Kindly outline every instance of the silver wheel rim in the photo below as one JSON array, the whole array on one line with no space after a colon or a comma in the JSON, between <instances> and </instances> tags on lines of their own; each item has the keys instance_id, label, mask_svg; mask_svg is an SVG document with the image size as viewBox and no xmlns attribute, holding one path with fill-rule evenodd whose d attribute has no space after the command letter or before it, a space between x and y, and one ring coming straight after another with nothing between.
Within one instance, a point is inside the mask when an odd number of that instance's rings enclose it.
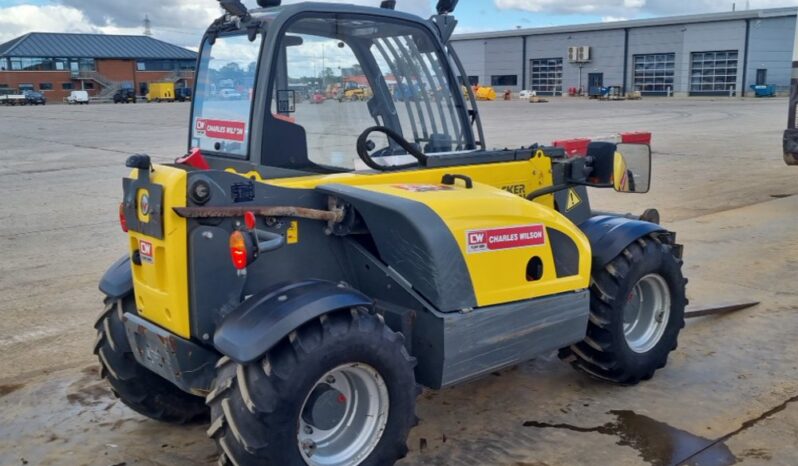
<instances>
[{"instance_id":1,"label":"silver wheel rim","mask_svg":"<svg viewBox=\"0 0 798 466\"><path fill-rule=\"evenodd\" d=\"M670 314L671 303L670 290L664 278L657 274L650 274L641 278L635 285L627 297L623 310L623 328L626 341L630 349L637 353L644 353L651 350L661 339L667 326Z\"/></svg>"},{"instance_id":2,"label":"silver wheel rim","mask_svg":"<svg viewBox=\"0 0 798 466\"><path fill-rule=\"evenodd\" d=\"M317 381L306 397L300 412L297 437L299 450L306 463L311 466L354 466L359 464L371 454L381 438L387 423L389 407L389 397L387 387L381 375L369 365L358 363L353 363L339 366L328 372Z\"/></svg>"}]
</instances>

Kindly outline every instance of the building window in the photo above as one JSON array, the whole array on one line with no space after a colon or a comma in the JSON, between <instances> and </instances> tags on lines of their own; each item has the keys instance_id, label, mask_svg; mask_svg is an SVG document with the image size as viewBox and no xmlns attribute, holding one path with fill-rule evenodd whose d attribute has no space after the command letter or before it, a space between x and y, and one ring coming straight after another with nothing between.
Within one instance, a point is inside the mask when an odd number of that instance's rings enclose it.
<instances>
[{"instance_id":1,"label":"building window","mask_svg":"<svg viewBox=\"0 0 798 466\"><path fill-rule=\"evenodd\" d=\"M65 70L66 59L60 58L49 58L27 57L13 57L9 59L10 63L10 69L14 71L61 71Z\"/></svg>"},{"instance_id":2,"label":"building window","mask_svg":"<svg viewBox=\"0 0 798 466\"><path fill-rule=\"evenodd\" d=\"M667 95L669 91L673 93L674 85L675 59L675 53L667 53L663 54L647 54L634 56L634 70L633 81L634 89L641 92L644 95Z\"/></svg>"},{"instance_id":3,"label":"building window","mask_svg":"<svg viewBox=\"0 0 798 466\"><path fill-rule=\"evenodd\" d=\"M691 54L691 72L690 95L728 95L736 90L738 63L738 51L715 51L711 52L697 52Z\"/></svg>"},{"instance_id":4,"label":"building window","mask_svg":"<svg viewBox=\"0 0 798 466\"><path fill-rule=\"evenodd\" d=\"M29 91L33 91L34 89L34 85L30 83L23 83L18 85L19 89L20 92Z\"/></svg>"},{"instance_id":5,"label":"building window","mask_svg":"<svg viewBox=\"0 0 798 466\"><path fill-rule=\"evenodd\" d=\"M530 60L530 89L542 95L562 95L562 82L563 62L563 58L549 58L547 59L534 59Z\"/></svg>"},{"instance_id":6,"label":"building window","mask_svg":"<svg viewBox=\"0 0 798 466\"><path fill-rule=\"evenodd\" d=\"M52 90L53 89L53 85L52 83L44 82L39 84L39 89L42 91Z\"/></svg>"},{"instance_id":7,"label":"building window","mask_svg":"<svg viewBox=\"0 0 798 466\"><path fill-rule=\"evenodd\" d=\"M179 68L179 62L175 60L143 60L137 62L137 71L175 71L179 69L188 69L181 66ZM194 63L192 60L191 65L192 65L191 69L193 69Z\"/></svg>"},{"instance_id":8,"label":"building window","mask_svg":"<svg viewBox=\"0 0 798 466\"><path fill-rule=\"evenodd\" d=\"M63 90L73 90L74 88L74 86L72 82L65 82L61 84L62 91Z\"/></svg>"},{"instance_id":9,"label":"building window","mask_svg":"<svg viewBox=\"0 0 798 466\"><path fill-rule=\"evenodd\" d=\"M96 64L94 58L81 58L77 59L70 59L70 69L75 75L78 72L96 72Z\"/></svg>"},{"instance_id":10,"label":"building window","mask_svg":"<svg viewBox=\"0 0 798 466\"><path fill-rule=\"evenodd\" d=\"M492 75L491 78L491 86L517 86L518 76L516 75Z\"/></svg>"},{"instance_id":11,"label":"building window","mask_svg":"<svg viewBox=\"0 0 798 466\"><path fill-rule=\"evenodd\" d=\"M470 86L475 86L479 84L479 76L474 76L472 75L467 77L469 87ZM458 80L461 85L465 85L464 81L462 76L458 76Z\"/></svg>"},{"instance_id":12,"label":"building window","mask_svg":"<svg viewBox=\"0 0 798 466\"><path fill-rule=\"evenodd\" d=\"M84 82L83 85L83 89L88 90L93 90L94 88L94 83L92 82Z\"/></svg>"}]
</instances>

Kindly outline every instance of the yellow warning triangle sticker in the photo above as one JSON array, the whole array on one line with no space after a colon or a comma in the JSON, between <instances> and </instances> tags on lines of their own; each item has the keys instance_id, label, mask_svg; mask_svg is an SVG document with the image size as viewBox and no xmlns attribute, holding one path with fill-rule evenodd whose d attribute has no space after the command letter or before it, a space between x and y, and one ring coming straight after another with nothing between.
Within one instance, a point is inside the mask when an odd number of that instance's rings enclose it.
<instances>
[{"instance_id":1,"label":"yellow warning triangle sticker","mask_svg":"<svg viewBox=\"0 0 798 466\"><path fill-rule=\"evenodd\" d=\"M566 211L570 211L577 206L583 202L573 187L568 190L568 196L566 208Z\"/></svg>"}]
</instances>

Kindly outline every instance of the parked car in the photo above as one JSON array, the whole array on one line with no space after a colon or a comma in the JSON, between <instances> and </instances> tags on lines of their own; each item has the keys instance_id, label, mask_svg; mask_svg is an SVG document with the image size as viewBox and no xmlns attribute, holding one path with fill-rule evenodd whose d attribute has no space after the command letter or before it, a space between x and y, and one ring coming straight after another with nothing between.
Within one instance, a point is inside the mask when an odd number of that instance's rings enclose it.
<instances>
[{"instance_id":1,"label":"parked car","mask_svg":"<svg viewBox=\"0 0 798 466\"><path fill-rule=\"evenodd\" d=\"M66 99L67 103L72 104L89 104L89 96L87 91L83 90L74 90L76 91L71 91L70 95Z\"/></svg>"},{"instance_id":2,"label":"parked car","mask_svg":"<svg viewBox=\"0 0 798 466\"><path fill-rule=\"evenodd\" d=\"M176 100L180 102L190 101L192 94L192 89L187 87L177 88L175 91Z\"/></svg>"},{"instance_id":3,"label":"parked car","mask_svg":"<svg viewBox=\"0 0 798 466\"><path fill-rule=\"evenodd\" d=\"M238 100L242 98L242 94L231 88L226 88L220 90L219 94L222 99L227 100Z\"/></svg>"},{"instance_id":4,"label":"parked car","mask_svg":"<svg viewBox=\"0 0 798 466\"><path fill-rule=\"evenodd\" d=\"M136 95L134 89L120 89L114 94L113 99L114 103L136 103Z\"/></svg>"},{"instance_id":5,"label":"parked car","mask_svg":"<svg viewBox=\"0 0 798 466\"><path fill-rule=\"evenodd\" d=\"M34 91L26 91L24 94L27 105L45 105L47 100L43 93Z\"/></svg>"}]
</instances>

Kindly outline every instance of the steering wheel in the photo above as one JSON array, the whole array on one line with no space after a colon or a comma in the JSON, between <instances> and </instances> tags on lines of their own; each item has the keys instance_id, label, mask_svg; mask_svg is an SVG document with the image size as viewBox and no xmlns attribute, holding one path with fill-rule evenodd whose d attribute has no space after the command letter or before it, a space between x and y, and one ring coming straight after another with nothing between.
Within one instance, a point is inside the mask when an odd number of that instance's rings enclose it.
<instances>
[{"instance_id":1,"label":"steering wheel","mask_svg":"<svg viewBox=\"0 0 798 466\"><path fill-rule=\"evenodd\" d=\"M369 167L375 170L382 171L393 171L426 165L428 157L422 152L396 132L384 126L372 126L363 131L357 140L356 147L357 152L361 160ZM394 141L409 154L418 160L418 162L399 165L389 166L378 164L369 153L369 150L373 150L373 142L367 139L373 132L379 132L384 134Z\"/></svg>"}]
</instances>

